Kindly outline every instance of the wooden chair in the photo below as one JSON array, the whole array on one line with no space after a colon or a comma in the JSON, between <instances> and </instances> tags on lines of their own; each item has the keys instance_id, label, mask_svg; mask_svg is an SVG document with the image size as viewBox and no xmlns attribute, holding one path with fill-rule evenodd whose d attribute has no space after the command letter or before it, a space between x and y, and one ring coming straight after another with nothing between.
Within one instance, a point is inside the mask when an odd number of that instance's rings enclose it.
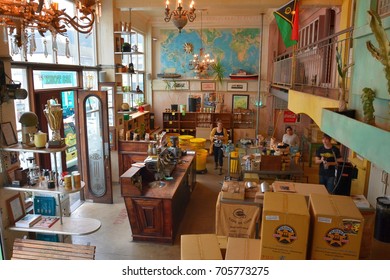
<instances>
[{"instance_id":1,"label":"wooden chair","mask_svg":"<svg viewBox=\"0 0 390 280\"><path fill-rule=\"evenodd\" d=\"M95 256L95 252L96 246L74 244L54 242L37 240L16 238L13 245L13 250L11 260L94 260Z\"/></svg>"}]
</instances>

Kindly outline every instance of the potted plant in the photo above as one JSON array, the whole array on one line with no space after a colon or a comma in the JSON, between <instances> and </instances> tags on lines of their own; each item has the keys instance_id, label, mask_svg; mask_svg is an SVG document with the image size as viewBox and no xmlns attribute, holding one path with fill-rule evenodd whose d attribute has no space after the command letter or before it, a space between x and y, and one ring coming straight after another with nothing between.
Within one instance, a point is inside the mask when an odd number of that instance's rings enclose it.
<instances>
[{"instance_id":1,"label":"potted plant","mask_svg":"<svg viewBox=\"0 0 390 280\"><path fill-rule=\"evenodd\" d=\"M225 69L220 61L221 60L217 60L211 67L212 67L212 74L214 75L214 79L220 83L221 86L223 81Z\"/></svg>"}]
</instances>

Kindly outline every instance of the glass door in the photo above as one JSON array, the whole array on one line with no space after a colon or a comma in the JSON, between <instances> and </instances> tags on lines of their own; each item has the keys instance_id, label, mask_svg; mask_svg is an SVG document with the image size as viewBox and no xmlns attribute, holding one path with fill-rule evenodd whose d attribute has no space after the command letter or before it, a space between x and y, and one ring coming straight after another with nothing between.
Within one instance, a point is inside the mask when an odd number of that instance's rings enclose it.
<instances>
[{"instance_id":1,"label":"glass door","mask_svg":"<svg viewBox=\"0 0 390 280\"><path fill-rule=\"evenodd\" d=\"M83 165L83 171L82 169L83 178L86 184L85 191L86 199L90 199L94 202L107 203L113 203L112 192L111 174L110 151L108 117L108 110L107 93L104 91L78 91L78 115L80 127L80 154Z\"/></svg>"}]
</instances>

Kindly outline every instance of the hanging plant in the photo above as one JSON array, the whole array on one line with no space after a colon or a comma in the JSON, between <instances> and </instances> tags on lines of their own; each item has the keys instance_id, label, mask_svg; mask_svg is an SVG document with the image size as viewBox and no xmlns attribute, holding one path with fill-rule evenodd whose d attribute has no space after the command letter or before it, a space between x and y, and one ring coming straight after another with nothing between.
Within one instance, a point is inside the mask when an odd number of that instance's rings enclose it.
<instances>
[{"instance_id":1,"label":"hanging plant","mask_svg":"<svg viewBox=\"0 0 390 280\"><path fill-rule=\"evenodd\" d=\"M364 122L368 124L375 125L375 119L374 114L375 110L373 104L373 102L375 98L375 91L370 88L365 88L363 89L363 93L361 96L362 105L363 105Z\"/></svg>"}]
</instances>

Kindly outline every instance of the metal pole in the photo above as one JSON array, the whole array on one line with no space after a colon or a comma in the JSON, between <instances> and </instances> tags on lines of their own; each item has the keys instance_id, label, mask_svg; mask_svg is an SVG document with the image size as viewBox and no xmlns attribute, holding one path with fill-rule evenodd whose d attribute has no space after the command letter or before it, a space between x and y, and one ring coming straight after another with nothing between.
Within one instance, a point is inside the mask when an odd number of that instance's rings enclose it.
<instances>
[{"instance_id":1,"label":"metal pole","mask_svg":"<svg viewBox=\"0 0 390 280\"><path fill-rule=\"evenodd\" d=\"M261 70L262 54L262 50L263 34L264 30L263 29L263 21L264 13L261 13L261 28L260 32L259 55L259 73L258 90L256 104L255 103L256 109L256 127L255 132L256 138L259 133L259 124L260 110L261 90Z\"/></svg>"}]
</instances>

